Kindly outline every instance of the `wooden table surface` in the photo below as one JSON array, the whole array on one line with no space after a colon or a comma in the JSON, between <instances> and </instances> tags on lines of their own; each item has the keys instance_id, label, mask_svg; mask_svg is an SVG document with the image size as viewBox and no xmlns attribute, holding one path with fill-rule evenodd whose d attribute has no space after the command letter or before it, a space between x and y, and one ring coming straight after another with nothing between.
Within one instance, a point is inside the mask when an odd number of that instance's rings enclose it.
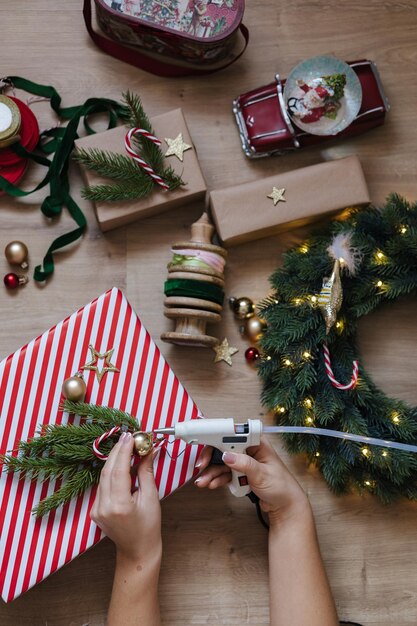
<instances>
[{"instance_id":1,"label":"wooden table surface","mask_svg":"<svg viewBox=\"0 0 417 626\"><path fill-rule=\"evenodd\" d=\"M244 18L251 31L251 42L243 58L226 71L199 79L161 79L110 58L94 47L84 28L79 0L0 3L2 73L56 86L67 106L93 96L119 97L126 88L139 92L150 115L183 107L210 190L356 153L361 159L374 203L381 202L393 190L416 199L417 137L416 113L417 1L299 0L280 4L273 0L250 0ZM188 206L103 235L98 228L90 205L82 200L90 224L82 242L56 256L56 273L44 288L32 282L17 293L3 292L0 307L0 353L3 357L112 286L122 288L179 377L207 416L263 417L269 423L259 400L260 384L255 373L244 361L245 344L230 311L225 310L222 323L215 330L219 337L227 336L239 349L232 366L214 364L211 350L174 347L159 342L159 334L173 326L163 315L162 292L171 242L187 238L190 225L202 213L199 205ZM248 501L233 498L227 491L203 493L190 484L163 503L164 557L160 590L163 620L165 626L268 624L266 535ZM404 501L385 507L370 497L333 497L321 477L306 467L305 461L282 454L310 497L315 513L322 551L341 618L359 621L365 626L409 626L417 624L417 577L416 504ZM230 107L234 96L271 81L278 70L284 77L299 60L320 54L333 54L342 59L370 58L377 62L392 108L384 126L350 141L251 163L243 154ZM104 624L114 564L112 543L106 540L9 605L0 604L0 623L4 626L94 626ZM387 393L417 404L417 350L416 299L407 299L372 314L360 324L360 343L364 361L377 382ZM295 231L235 248L230 251L226 281L227 295L248 296L256 300L267 294L269 273L281 263L281 252L301 241L306 231ZM39 212L40 193L21 202L0 198L0 250L12 239L23 239L29 246L32 266L39 263L50 242L73 224L65 215L50 224ZM32 105L43 125L48 125L47 103ZM78 199L81 181L75 166L71 181ZM25 180L27 185L36 180L37 172L33 169ZM9 270L4 257L0 262L2 274Z\"/></svg>"}]
</instances>

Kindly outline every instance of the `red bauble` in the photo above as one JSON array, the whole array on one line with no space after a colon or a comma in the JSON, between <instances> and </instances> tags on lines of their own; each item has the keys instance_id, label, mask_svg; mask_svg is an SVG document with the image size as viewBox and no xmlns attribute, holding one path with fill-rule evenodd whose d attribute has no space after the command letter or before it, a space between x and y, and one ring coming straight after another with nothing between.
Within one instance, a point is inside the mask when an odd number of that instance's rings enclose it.
<instances>
[{"instance_id":1,"label":"red bauble","mask_svg":"<svg viewBox=\"0 0 417 626\"><path fill-rule=\"evenodd\" d=\"M245 352L245 359L249 362L251 363L256 361L260 356L259 350L255 347L249 347Z\"/></svg>"},{"instance_id":2,"label":"red bauble","mask_svg":"<svg viewBox=\"0 0 417 626\"><path fill-rule=\"evenodd\" d=\"M7 289L15 289L28 283L29 278L25 275L20 275L13 273L9 273L4 276L4 284Z\"/></svg>"},{"instance_id":3,"label":"red bauble","mask_svg":"<svg viewBox=\"0 0 417 626\"><path fill-rule=\"evenodd\" d=\"M9 273L4 276L4 283L7 289L14 289L18 287L19 287L20 283L19 277L17 274L13 273Z\"/></svg>"}]
</instances>

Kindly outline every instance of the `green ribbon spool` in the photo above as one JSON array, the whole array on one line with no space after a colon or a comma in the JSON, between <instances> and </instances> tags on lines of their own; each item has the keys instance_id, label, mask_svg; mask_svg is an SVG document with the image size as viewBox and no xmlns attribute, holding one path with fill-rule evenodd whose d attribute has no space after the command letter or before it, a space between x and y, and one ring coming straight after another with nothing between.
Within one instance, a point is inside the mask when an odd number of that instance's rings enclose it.
<instances>
[{"instance_id":1,"label":"green ribbon spool","mask_svg":"<svg viewBox=\"0 0 417 626\"><path fill-rule=\"evenodd\" d=\"M77 225L75 229L55 239L47 250L42 264L35 267L33 278L37 281L44 281L54 272L54 252L80 238L86 229L87 221L82 211L70 194L68 172L70 157L75 141L78 137L78 129L81 118L88 134L96 133L89 124L89 117L95 113L108 113L108 129L115 127L118 120L127 120L127 109L122 103L106 98L88 98L83 105L61 108L61 97L53 86L41 85L17 76L9 76L1 81L40 97L49 98L51 108L61 118L69 121L66 127L54 128L42 132L35 152L28 152L18 143L10 146L18 155L31 160L46 167L48 172L38 185L30 191L25 191L0 176L0 189L13 197L25 197L49 184L49 194L44 200L41 206L42 213L49 218L57 217L65 207ZM45 155L53 155L52 160L47 159Z\"/></svg>"},{"instance_id":2,"label":"green ribbon spool","mask_svg":"<svg viewBox=\"0 0 417 626\"><path fill-rule=\"evenodd\" d=\"M168 279L164 285L164 292L166 296L192 297L207 300L222 305L224 298L224 292L222 288L212 283L202 281L198 281L186 279Z\"/></svg>"}]
</instances>

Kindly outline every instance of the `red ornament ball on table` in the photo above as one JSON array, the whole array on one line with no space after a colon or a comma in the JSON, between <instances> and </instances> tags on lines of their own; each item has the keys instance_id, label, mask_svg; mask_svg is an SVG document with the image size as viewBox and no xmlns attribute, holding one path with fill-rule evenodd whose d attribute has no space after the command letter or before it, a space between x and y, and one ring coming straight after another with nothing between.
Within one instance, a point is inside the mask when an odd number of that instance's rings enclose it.
<instances>
[{"instance_id":1,"label":"red ornament ball on table","mask_svg":"<svg viewBox=\"0 0 417 626\"><path fill-rule=\"evenodd\" d=\"M259 350L255 347L249 347L245 352L245 359L250 363L252 363L259 359L260 355Z\"/></svg>"},{"instance_id":2,"label":"red ornament ball on table","mask_svg":"<svg viewBox=\"0 0 417 626\"><path fill-rule=\"evenodd\" d=\"M16 273L9 273L4 276L4 285L5 285L7 289L15 289L27 283L28 281L27 277L15 274Z\"/></svg>"}]
</instances>

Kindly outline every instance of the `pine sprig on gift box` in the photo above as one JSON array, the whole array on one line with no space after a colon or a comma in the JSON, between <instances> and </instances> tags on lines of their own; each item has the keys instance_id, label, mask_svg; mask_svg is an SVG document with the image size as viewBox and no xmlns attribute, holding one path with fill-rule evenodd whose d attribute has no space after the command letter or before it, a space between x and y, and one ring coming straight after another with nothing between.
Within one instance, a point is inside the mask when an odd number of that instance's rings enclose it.
<instances>
[{"instance_id":1,"label":"pine sprig on gift box","mask_svg":"<svg viewBox=\"0 0 417 626\"><path fill-rule=\"evenodd\" d=\"M82 190L82 197L97 202L110 202L126 200L142 199L150 195L155 188L159 188L158 184L130 157L120 154L94 148L89 150L79 149L73 158L82 165L82 166L116 182L99 184L87 187ZM133 135L133 142L137 152L163 180L167 184L170 192L186 184L174 170L171 166L165 166L163 153L159 146L143 135ZM144 110L139 96L128 91L123 96L128 113L127 120L129 126L141 128L154 135L150 121Z\"/></svg>"},{"instance_id":2,"label":"pine sprig on gift box","mask_svg":"<svg viewBox=\"0 0 417 626\"><path fill-rule=\"evenodd\" d=\"M81 469L65 481L61 488L40 502L33 510L37 517L41 517L60 506L68 502L72 499L81 495L89 488L98 482L100 474L98 470L93 471L89 469Z\"/></svg>"},{"instance_id":3,"label":"pine sprig on gift box","mask_svg":"<svg viewBox=\"0 0 417 626\"><path fill-rule=\"evenodd\" d=\"M37 516L41 516L81 494L88 488L98 483L103 462L94 455L93 446L95 440L114 426L120 426L123 430L136 431L140 429L140 425L134 417L127 413L115 408L65 400L61 408L71 414L75 414L87 420L77 424L52 424L42 425L36 435L28 441L20 441L15 454L0 455L0 462L8 472L15 472L33 480L61 480L62 484L55 492L40 502L33 510ZM100 451L107 456L119 437L118 433L101 443Z\"/></svg>"}]
</instances>

